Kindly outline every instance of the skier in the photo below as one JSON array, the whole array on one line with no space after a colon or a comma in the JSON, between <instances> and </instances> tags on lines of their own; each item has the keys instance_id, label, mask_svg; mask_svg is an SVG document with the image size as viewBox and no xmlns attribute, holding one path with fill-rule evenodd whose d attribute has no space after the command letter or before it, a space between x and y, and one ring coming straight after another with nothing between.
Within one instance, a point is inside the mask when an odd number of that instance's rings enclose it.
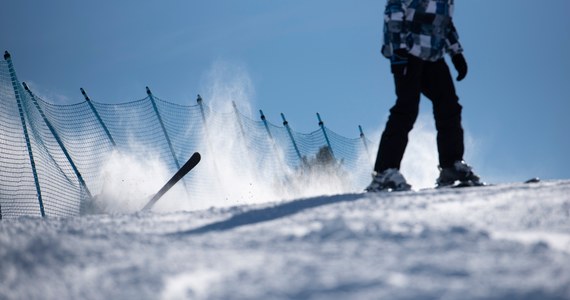
<instances>
[{"instance_id":1,"label":"skier","mask_svg":"<svg viewBox=\"0 0 570 300\"><path fill-rule=\"evenodd\" d=\"M391 61L391 70L394 76L397 99L395 104L390 110L390 115L380 141L371 184L365 190L369 192L376 192L384 190L403 191L412 189L399 170L408 140L408 134L413 127L419 111L420 94L431 100L436 124L440 175L436 182L438 187L453 185L457 181L467 185L480 185L478 176L474 174L472 168L463 161L464 148L463 131L461 124L461 107L449 69L443 57L445 53L449 54L458 75L456 79L460 82L466 75L468 69L452 18L454 4L454 0L388 0L385 11L383 55Z\"/></svg>"}]
</instances>

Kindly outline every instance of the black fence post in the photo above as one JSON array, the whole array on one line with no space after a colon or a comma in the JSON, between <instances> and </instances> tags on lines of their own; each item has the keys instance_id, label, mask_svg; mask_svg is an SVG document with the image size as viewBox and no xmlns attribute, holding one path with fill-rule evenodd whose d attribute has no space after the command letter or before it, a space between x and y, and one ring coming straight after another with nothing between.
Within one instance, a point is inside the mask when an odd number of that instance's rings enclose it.
<instances>
[{"instance_id":1,"label":"black fence post","mask_svg":"<svg viewBox=\"0 0 570 300\"><path fill-rule=\"evenodd\" d=\"M21 89L13 65L10 54L6 50L3 58L7 61L11 78L12 86L14 91L17 104L19 111L20 118L22 125L27 148L33 175L35 184L36 191L38 199L41 217L45 217L45 213L42 196L41 190L32 148L27 127L25 117L22 100Z\"/></svg>"},{"instance_id":2,"label":"black fence post","mask_svg":"<svg viewBox=\"0 0 570 300\"><path fill-rule=\"evenodd\" d=\"M370 154L367 141L362 128L361 125L359 125L360 137L363 142L365 148L366 154L367 152L367 156L370 160Z\"/></svg>"},{"instance_id":3,"label":"black fence post","mask_svg":"<svg viewBox=\"0 0 570 300\"><path fill-rule=\"evenodd\" d=\"M100 116L98 112L92 103L90 99L83 88L80 88L80 90L85 99L95 116L98 121L102 127L107 136L114 147L116 146L116 144L110 132Z\"/></svg>"},{"instance_id":4,"label":"black fence post","mask_svg":"<svg viewBox=\"0 0 570 300\"><path fill-rule=\"evenodd\" d=\"M326 132L326 127L325 129L324 123L321 118L319 113L316 113L319 122L318 124L322 131L328 147L331 155L332 155L333 158L335 158L332 146L331 145L330 141Z\"/></svg>"},{"instance_id":5,"label":"black fence post","mask_svg":"<svg viewBox=\"0 0 570 300\"><path fill-rule=\"evenodd\" d=\"M80 184L85 190L90 201L94 200L93 199L92 195L85 182L79 170L71 157L59 135L51 123L47 118L44 113L36 99L35 95L32 92L28 87L24 81L23 85L25 89L29 94L36 108L40 114L46 125L55 139L74 172Z\"/></svg>"},{"instance_id":6,"label":"black fence post","mask_svg":"<svg viewBox=\"0 0 570 300\"><path fill-rule=\"evenodd\" d=\"M282 113L281 112L281 116L283 120L283 124L286 128L293 145L296 152L300 160L303 165L306 163L305 159L303 158L300 152L296 142L293 136L291 129L287 120L286 119L284 114Z\"/></svg>"}]
</instances>

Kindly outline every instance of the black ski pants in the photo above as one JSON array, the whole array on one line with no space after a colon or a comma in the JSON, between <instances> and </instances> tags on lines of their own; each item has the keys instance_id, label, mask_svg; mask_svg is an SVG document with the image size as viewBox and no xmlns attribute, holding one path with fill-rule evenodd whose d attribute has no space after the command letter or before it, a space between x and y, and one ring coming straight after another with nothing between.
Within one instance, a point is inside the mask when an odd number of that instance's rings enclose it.
<instances>
[{"instance_id":1,"label":"black ski pants","mask_svg":"<svg viewBox=\"0 0 570 300\"><path fill-rule=\"evenodd\" d=\"M444 168L452 166L455 161L463 159L464 149L464 135L461 123L461 115L462 107L459 102L449 69L444 59L434 62L424 61L418 58L410 56L405 74L401 75L394 74L397 99L395 104L390 110L390 115L381 138L374 170L379 173L390 168L399 169L408 141L408 134L412 129L419 112L419 103L421 94L427 97L432 103L437 132L437 142L440 167Z\"/></svg>"}]
</instances>

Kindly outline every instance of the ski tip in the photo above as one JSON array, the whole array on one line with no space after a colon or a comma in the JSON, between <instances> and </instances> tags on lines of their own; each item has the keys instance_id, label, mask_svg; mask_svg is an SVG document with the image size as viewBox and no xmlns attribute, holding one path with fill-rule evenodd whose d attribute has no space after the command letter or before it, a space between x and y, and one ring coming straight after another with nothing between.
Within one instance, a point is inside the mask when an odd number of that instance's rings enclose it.
<instances>
[{"instance_id":1,"label":"ski tip","mask_svg":"<svg viewBox=\"0 0 570 300\"><path fill-rule=\"evenodd\" d=\"M190 158L188 160L186 164L191 164L195 165L199 163L201 160L201 154L198 152L194 152Z\"/></svg>"},{"instance_id":2,"label":"ski tip","mask_svg":"<svg viewBox=\"0 0 570 300\"><path fill-rule=\"evenodd\" d=\"M537 183L541 182L540 178L536 177L535 177L533 178L532 178L524 182L526 184L533 183Z\"/></svg>"}]
</instances>

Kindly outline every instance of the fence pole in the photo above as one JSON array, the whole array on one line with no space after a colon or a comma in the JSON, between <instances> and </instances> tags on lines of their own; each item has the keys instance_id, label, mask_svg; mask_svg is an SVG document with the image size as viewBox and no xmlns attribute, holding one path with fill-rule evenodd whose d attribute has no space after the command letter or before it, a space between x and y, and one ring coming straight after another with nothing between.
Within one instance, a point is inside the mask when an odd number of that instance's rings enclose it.
<instances>
[{"instance_id":1,"label":"fence pole","mask_svg":"<svg viewBox=\"0 0 570 300\"><path fill-rule=\"evenodd\" d=\"M168 134L165 127L161 116L158 110L154 97L149 88L150 87L146 87L146 92L150 100L161 127L166 140L177 168L178 170L181 167L177 158L172 144Z\"/></svg>"},{"instance_id":2,"label":"fence pole","mask_svg":"<svg viewBox=\"0 0 570 300\"><path fill-rule=\"evenodd\" d=\"M267 132L270 138L270 139L274 146L275 146L275 143L272 134L270 130L265 116L262 110L260 109L259 111L261 116L260 117L262 121L263 122Z\"/></svg>"},{"instance_id":3,"label":"fence pole","mask_svg":"<svg viewBox=\"0 0 570 300\"><path fill-rule=\"evenodd\" d=\"M367 156L369 159L369 161L371 157L370 154L367 141L366 140L363 130L361 126L362 125L358 125L358 126L360 133L360 137L363 142Z\"/></svg>"},{"instance_id":4,"label":"fence pole","mask_svg":"<svg viewBox=\"0 0 570 300\"><path fill-rule=\"evenodd\" d=\"M36 99L35 95L32 92L28 87L24 81L23 85L26 90L29 94L36 108L50 131L54 137L59 146L74 172L80 184L85 190L90 201L94 200L93 199L92 195L85 182L82 176L62 141L55 129L49 120L48 120Z\"/></svg>"},{"instance_id":5,"label":"fence pole","mask_svg":"<svg viewBox=\"0 0 570 300\"><path fill-rule=\"evenodd\" d=\"M168 146L172 156L177 169L178 171L181 167L181 166L178 160L173 146L165 126L161 115L156 104L155 98L154 97L151 91L147 85L146 90L146 92L151 102L153 108L158 120L162 130ZM188 193L188 188L185 181L183 179L182 182L184 188L186 192L187 195Z\"/></svg>"},{"instance_id":6,"label":"fence pole","mask_svg":"<svg viewBox=\"0 0 570 300\"><path fill-rule=\"evenodd\" d=\"M245 145L246 139L245 131L243 127L243 125L240 118L240 114L237 108L235 101L232 101L233 108L236 120L237 123L240 129L241 134Z\"/></svg>"},{"instance_id":7,"label":"fence pole","mask_svg":"<svg viewBox=\"0 0 570 300\"><path fill-rule=\"evenodd\" d=\"M83 88L80 88L80 90L85 99L95 116L98 121L102 127L107 136L114 147L117 145L112 137L110 132L107 127L104 123L102 119Z\"/></svg>"},{"instance_id":8,"label":"fence pole","mask_svg":"<svg viewBox=\"0 0 570 300\"><path fill-rule=\"evenodd\" d=\"M207 123L204 109L203 104L203 100L199 94L197 96L197 100L196 100L199 106L201 114L205 128L207 129Z\"/></svg>"},{"instance_id":9,"label":"fence pole","mask_svg":"<svg viewBox=\"0 0 570 300\"><path fill-rule=\"evenodd\" d=\"M333 158L335 158L333 150L325 128L324 123L321 118L319 113L316 113L319 123L318 123L322 131L325 138L327 144L329 148L330 154L331 154Z\"/></svg>"},{"instance_id":10,"label":"fence pole","mask_svg":"<svg viewBox=\"0 0 570 300\"><path fill-rule=\"evenodd\" d=\"M213 154L213 148L210 141L209 129L207 120L203 104L203 100L199 94L197 96L197 100L196 100L199 106L203 122L204 126L204 130L205 136L207 143L207 145L211 153Z\"/></svg>"},{"instance_id":11,"label":"fence pole","mask_svg":"<svg viewBox=\"0 0 570 300\"><path fill-rule=\"evenodd\" d=\"M263 122L267 133L269 137L269 140L271 144L276 155L279 157L279 152L276 144L267 122L266 118L262 110L260 108L259 113L260 111L260 117L262 121Z\"/></svg>"},{"instance_id":12,"label":"fence pole","mask_svg":"<svg viewBox=\"0 0 570 300\"><path fill-rule=\"evenodd\" d=\"M262 110L259 110L261 119L263 122L269 137L275 156L283 174L285 183L291 185L292 183L290 179L290 177L287 171L286 163L282 153L279 149L272 134L268 125L268 123L264 114Z\"/></svg>"},{"instance_id":13,"label":"fence pole","mask_svg":"<svg viewBox=\"0 0 570 300\"><path fill-rule=\"evenodd\" d=\"M45 214L39 179L37 173L35 162L26 123L25 118L22 101L22 95L20 93L21 89L13 65L10 54L6 50L3 58L7 61L11 78L12 86L14 91L17 104L22 125L27 148L31 166L35 184L36 191L38 199L41 216L45 218Z\"/></svg>"},{"instance_id":14,"label":"fence pole","mask_svg":"<svg viewBox=\"0 0 570 300\"><path fill-rule=\"evenodd\" d=\"M198 93L196 100L199 106L203 122L204 127L204 131L206 146L211 158L210 160L214 169L215 177L218 183L218 186L223 188L222 182L219 176L220 172L216 162L216 155L214 151L215 150L210 139L209 128L207 119L205 114L205 110L203 104L203 100Z\"/></svg>"},{"instance_id":15,"label":"fence pole","mask_svg":"<svg viewBox=\"0 0 570 300\"><path fill-rule=\"evenodd\" d=\"M302 156L299 150L295 140L292 134L292 132L289 125L287 120L286 119L284 114L282 113L281 112L281 116L283 120L283 124L286 128L293 145L296 152L301 162L301 163L306 164L306 161Z\"/></svg>"}]
</instances>

